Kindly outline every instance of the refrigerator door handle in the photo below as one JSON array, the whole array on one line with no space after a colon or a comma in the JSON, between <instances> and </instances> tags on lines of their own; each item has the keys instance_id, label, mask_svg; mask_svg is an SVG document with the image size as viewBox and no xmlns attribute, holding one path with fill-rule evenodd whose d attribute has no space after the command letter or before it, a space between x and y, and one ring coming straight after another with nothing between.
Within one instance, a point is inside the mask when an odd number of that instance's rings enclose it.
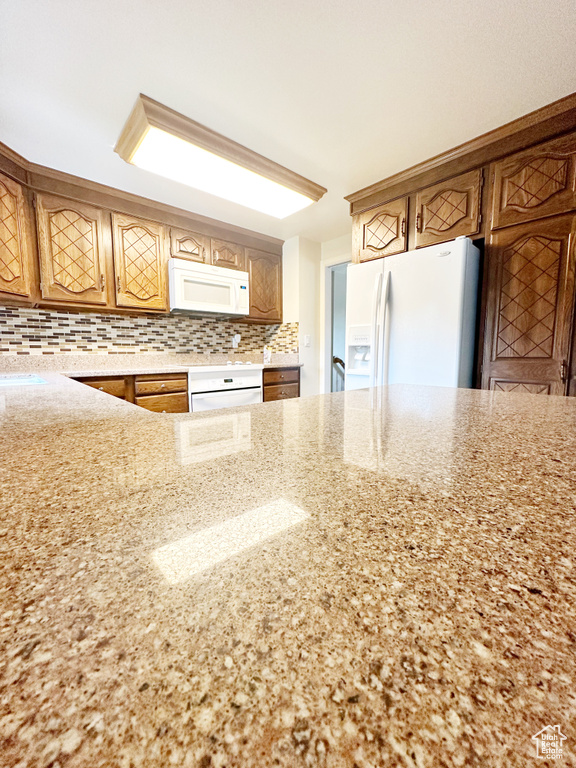
<instances>
[{"instance_id":1,"label":"refrigerator door handle","mask_svg":"<svg viewBox=\"0 0 576 768\"><path fill-rule=\"evenodd\" d=\"M379 345L379 326L378 322L382 291L382 273L379 273L374 289L373 299L372 318L371 350L370 351L371 358L370 363L370 387L376 386L378 379Z\"/></svg>"},{"instance_id":2,"label":"refrigerator door handle","mask_svg":"<svg viewBox=\"0 0 576 768\"><path fill-rule=\"evenodd\" d=\"M388 351L386 347L386 323L389 299L391 277L391 273L387 271L383 295L381 329L381 338L379 358L381 365L379 376L379 384L383 386L388 384Z\"/></svg>"}]
</instances>

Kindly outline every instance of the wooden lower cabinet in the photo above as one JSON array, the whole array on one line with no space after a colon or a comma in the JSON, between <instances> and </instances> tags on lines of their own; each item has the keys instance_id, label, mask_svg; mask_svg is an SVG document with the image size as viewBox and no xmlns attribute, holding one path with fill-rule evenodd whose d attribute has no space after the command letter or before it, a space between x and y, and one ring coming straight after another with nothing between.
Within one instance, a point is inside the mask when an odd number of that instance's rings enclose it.
<instances>
[{"instance_id":1,"label":"wooden lower cabinet","mask_svg":"<svg viewBox=\"0 0 576 768\"><path fill-rule=\"evenodd\" d=\"M132 377L112 376L106 377L84 377L77 380L89 386L98 390L122 399L126 399L126 394L130 392L130 387L126 380ZM132 398L128 397L129 401Z\"/></svg>"},{"instance_id":2,"label":"wooden lower cabinet","mask_svg":"<svg viewBox=\"0 0 576 768\"><path fill-rule=\"evenodd\" d=\"M522 391L537 394L563 395L567 393L568 367L570 352L574 296L576 215L565 215L507 228L492 233L487 251L489 280L487 304L488 308L481 387L499 391Z\"/></svg>"},{"instance_id":3,"label":"wooden lower cabinet","mask_svg":"<svg viewBox=\"0 0 576 768\"><path fill-rule=\"evenodd\" d=\"M135 404L148 410L163 413L183 413L188 412L188 392L177 393L154 395L148 395L135 398Z\"/></svg>"},{"instance_id":4,"label":"wooden lower cabinet","mask_svg":"<svg viewBox=\"0 0 576 768\"><path fill-rule=\"evenodd\" d=\"M263 401L266 402L292 398L296 398L300 396L300 366L285 368L268 368L263 371Z\"/></svg>"},{"instance_id":5,"label":"wooden lower cabinet","mask_svg":"<svg viewBox=\"0 0 576 768\"><path fill-rule=\"evenodd\" d=\"M187 375L182 373L172 374L147 374L120 376L81 377L76 380L94 388L120 398L149 410L161 413L184 413L189 411L188 384Z\"/></svg>"},{"instance_id":6,"label":"wooden lower cabinet","mask_svg":"<svg viewBox=\"0 0 576 768\"><path fill-rule=\"evenodd\" d=\"M189 411L188 384L187 374L177 373L173 374L148 374L135 376L135 404L152 411L170 413L184 413Z\"/></svg>"}]
</instances>

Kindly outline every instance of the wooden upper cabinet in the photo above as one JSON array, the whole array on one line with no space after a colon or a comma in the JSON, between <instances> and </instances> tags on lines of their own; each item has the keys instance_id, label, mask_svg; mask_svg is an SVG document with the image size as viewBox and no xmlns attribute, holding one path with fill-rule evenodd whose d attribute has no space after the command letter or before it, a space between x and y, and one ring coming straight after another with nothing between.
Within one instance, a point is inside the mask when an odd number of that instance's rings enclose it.
<instances>
[{"instance_id":1,"label":"wooden upper cabinet","mask_svg":"<svg viewBox=\"0 0 576 768\"><path fill-rule=\"evenodd\" d=\"M247 248L246 253L248 265L250 298L250 309L249 318L262 321L282 323L282 256Z\"/></svg>"},{"instance_id":2,"label":"wooden upper cabinet","mask_svg":"<svg viewBox=\"0 0 576 768\"><path fill-rule=\"evenodd\" d=\"M29 238L29 224L27 214L27 209L22 187L17 183L0 173L0 293L5 293L12 297L27 298L31 296L32 286L31 264L32 254Z\"/></svg>"},{"instance_id":3,"label":"wooden upper cabinet","mask_svg":"<svg viewBox=\"0 0 576 768\"><path fill-rule=\"evenodd\" d=\"M407 246L406 229L408 210L408 198L404 197L368 210L353 217L353 260L361 262L406 251Z\"/></svg>"},{"instance_id":4,"label":"wooden upper cabinet","mask_svg":"<svg viewBox=\"0 0 576 768\"><path fill-rule=\"evenodd\" d=\"M572 135L561 139L545 143L511 156L493 165L493 185L492 228L497 228L546 217L576 209L576 136Z\"/></svg>"},{"instance_id":5,"label":"wooden upper cabinet","mask_svg":"<svg viewBox=\"0 0 576 768\"><path fill-rule=\"evenodd\" d=\"M42 298L48 300L99 305L107 303L106 288L107 265L104 244L104 215L101 209L81 203L47 195L36 195L36 205Z\"/></svg>"},{"instance_id":6,"label":"wooden upper cabinet","mask_svg":"<svg viewBox=\"0 0 576 768\"><path fill-rule=\"evenodd\" d=\"M119 214L112 214L112 222L115 272L116 278L116 302L118 306L155 310L167 310L167 253L165 228L159 224Z\"/></svg>"},{"instance_id":7,"label":"wooden upper cabinet","mask_svg":"<svg viewBox=\"0 0 576 768\"><path fill-rule=\"evenodd\" d=\"M563 395L566 391L574 295L575 239L576 217L569 214L508 228L492 233L487 250L489 265L488 311L484 350L482 386L494 390Z\"/></svg>"},{"instance_id":8,"label":"wooden upper cabinet","mask_svg":"<svg viewBox=\"0 0 576 768\"><path fill-rule=\"evenodd\" d=\"M178 229L171 229L170 233L171 251L171 256L202 263L210 263L210 238L204 235L194 232Z\"/></svg>"},{"instance_id":9,"label":"wooden upper cabinet","mask_svg":"<svg viewBox=\"0 0 576 768\"><path fill-rule=\"evenodd\" d=\"M211 261L212 265L242 271L246 271L246 266L245 247L232 242L215 239L211 239Z\"/></svg>"},{"instance_id":10,"label":"wooden upper cabinet","mask_svg":"<svg viewBox=\"0 0 576 768\"><path fill-rule=\"evenodd\" d=\"M479 232L480 224L480 199L482 180L482 170L476 170L416 192L416 229L415 244L417 248L451 240L459 236L469 236Z\"/></svg>"}]
</instances>

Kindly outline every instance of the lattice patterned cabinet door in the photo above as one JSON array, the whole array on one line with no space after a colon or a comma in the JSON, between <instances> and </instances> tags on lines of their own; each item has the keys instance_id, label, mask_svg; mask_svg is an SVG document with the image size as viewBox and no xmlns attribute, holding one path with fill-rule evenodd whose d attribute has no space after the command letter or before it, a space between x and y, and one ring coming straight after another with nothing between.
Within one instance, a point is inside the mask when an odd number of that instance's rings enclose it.
<instances>
[{"instance_id":1,"label":"lattice patterned cabinet door","mask_svg":"<svg viewBox=\"0 0 576 768\"><path fill-rule=\"evenodd\" d=\"M361 262L406 251L406 229L408 210L408 198L401 198L391 202L375 207L353 217L353 261Z\"/></svg>"},{"instance_id":2,"label":"lattice patterned cabinet door","mask_svg":"<svg viewBox=\"0 0 576 768\"><path fill-rule=\"evenodd\" d=\"M484 386L509 391L515 384L515 390L535 391L539 386L538 393L563 394L566 388L567 364L569 353L574 295L574 232L576 217L565 215L514 227L492 233L488 249L489 271L487 335L484 359Z\"/></svg>"},{"instance_id":3,"label":"lattice patterned cabinet door","mask_svg":"<svg viewBox=\"0 0 576 768\"><path fill-rule=\"evenodd\" d=\"M36 199L42 299L87 304L106 304L106 281L107 269L104 248L104 214L102 210L85 204L47 195L37 195Z\"/></svg>"},{"instance_id":4,"label":"lattice patterned cabinet door","mask_svg":"<svg viewBox=\"0 0 576 768\"><path fill-rule=\"evenodd\" d=\"M116 277L116 301L118 306L157 310L166 310L168 305L166 271L167 273L167 257L166 234L163 225L118 214L113 214L112 219L115 273Z\"/></svg>"},{"instance_id":5,"label":"lattice patterned cabinet door","mask_svg":"<svg viewBox=\"0 0 576 768\"><path fill-rule=\"evenodd\" d=\"M514 392L518 393L539 394L550 394L550 385L548 384L526 382L504 381L496 380L492 379L490 383L490 389L494 391Z\"/></svg>"},{"instance_id":6,"label":"lattice patterned cabinet door","mask_svg":"<svg viewBox=\"0 0 576 768\"><path fill-rule=\"evenodd\" d=\"M251 249L245 249L248 263L250 299L250 313L248 317L262 321L282 323L282 256Z\"/></svg>"},{"instance_id":7,"label":"lattice patterned cabinet door","mask_svg":"<svg viewBox=\"0 0 576 768\"><path fill-rule=\"evenodd\" d=\"M232 242L215 239L211 239L211 261L212 265L242 271L246 271L246 259L244 246Z\"/></svg>"},{"instance_id":8,"label":"lattice patterned cabinet door","mask_svg":"<svg viewBox=\"0 0 576 768\"><path fill-rule=\"evenodd\" d=\"M496 228L537 219L571 210L576 209L576 136L569 136L543 144L505 159L493 165L494 183L494 194L492 212L492 227Z\"/></svg>"},{"instance_id":9,"label":"lattice patterned cabinet door","mask_svg":"<svg viewBox=\"0 0 576 768\"><path fill-rule=\"evenodd\" d=\"M0 173L0 293L6 293L11 297L24 299L31 296L31 271L30 267L31 253L28 236L28 226L25 202L22 187L17 183Z\"/></svg>"},{"instance_id":10,"label":"lattice patterned cabinet door","mask_svg":"<svg viewBox=\"0 0 576 768\"><path fill-rule=\"evenodd\" d=\"M416 248L448 241L460 236L470 236L478 233L480 226L480 201L482 181L482 171L476 170L427 188L416 194Z\"/></svg>"},{"instance_id":11,"label":"lattice patterned cabinet door","mask_svg":"<svg viewBox=\"0 0 576 768\"><path fill-rule=\"evenodd\" d=\"M209 263L210 257L210 238L204 235L190 231L172 228L170 231L170 253L172 257L184 259L201 263Z\"/></svg>"}]
</instances>

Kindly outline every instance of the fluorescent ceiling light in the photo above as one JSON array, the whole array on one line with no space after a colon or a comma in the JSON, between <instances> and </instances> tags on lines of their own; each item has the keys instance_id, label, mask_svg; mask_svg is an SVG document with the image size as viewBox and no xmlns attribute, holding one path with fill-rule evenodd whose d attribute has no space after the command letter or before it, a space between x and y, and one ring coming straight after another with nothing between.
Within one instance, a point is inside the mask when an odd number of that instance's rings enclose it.
<instances>
[{"instance_id":1,"label":"fluorescent ceiling light","mask_svg":"<svg viewBox=\"0 0 576 768\"><path fill-rule=\"evenodd\" d=\"M279 218L283 218L316 202L325 194L326 189L239 144L140 94L135 106L114 149L125 161L152 172L214 195Z\"/></svg>"}]
</instances>

